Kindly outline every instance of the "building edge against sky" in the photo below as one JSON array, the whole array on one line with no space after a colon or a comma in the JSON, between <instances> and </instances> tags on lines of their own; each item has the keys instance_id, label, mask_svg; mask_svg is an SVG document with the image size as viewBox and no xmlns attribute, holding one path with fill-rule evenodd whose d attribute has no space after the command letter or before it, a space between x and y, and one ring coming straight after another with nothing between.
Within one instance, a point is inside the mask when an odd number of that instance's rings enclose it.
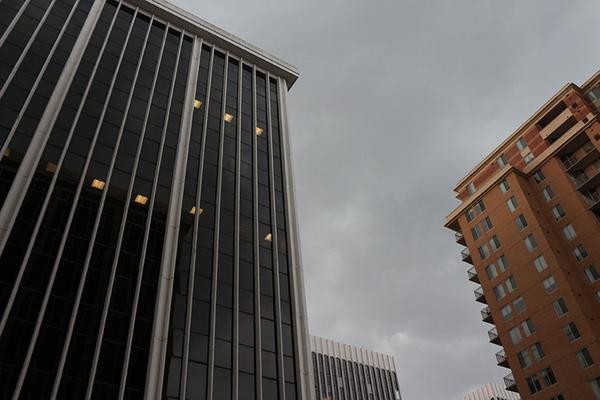
<instances>
[{"instance_id":1,"label":"building edge against sky","mask_svg":"<svg viewBox=\"0 0 600 400\"><path fill-rule=\"evenodd\" d=\"M598 120L600 101L600 72L580 87L571 83L564 86L530 118L462 179L454 189L461 204L447 217L445 226L455 231L456 242L467 247L462 252L463 261L473 266L467 271L468 280L481 285L474 292L476 301L485 305L481 313L483 321L495 326L488 332L490 342L504 347L496 353L496 363L513 371L504 378L507 389L520 392L522 399L530 399L538 393L551 400L575 399L579 400L600 399L600 347L598 343L600 336L600 218L600 124Z\"/></svg>"},{"instance_id":2,"label":"building edge against sky","mask_svg":"<svg viewBox=\"0 0 600 400\"><path fill-rule=\"evenodd\" d=\"M507 391L502 385L495 383L488 383L474 390L466 395L462 400L520 400L520 396L516 393Z\"/></svg>"},{"instance_id":3,"label":"building edge against sky","mask_svg":"<svg viewBox=\"0 0 600 400\"><path fill-rule=\"evenodd\" d=\"M311 335L310 340L314 377L314 391L316 400L360 399L383 400L401 400L395 363L393 356L338 342L332 340Z\"/></svg>"},{"instance_id":4,"label":"building edge against sky","mask_svg":"<svg viewBox=\"0 0 600 400\"><path fill-rule=\"evenodd\" d=\"M0 362L3 373L2 393L15 398L39 395L58 398L66 387L77 387L89 396L101 395L154 398L187 396L185 386L194 356L205 361L196 362L208 375L204 395L217 395L219 376L228 376L230 398L242 393L239 368L249 368L258 398L271 389L282 398L311 398L313 390L308 333L286 107L287 90L298 77L297 69L236 37L164 1L58 0L52 2L15 0L0 3L1 92L0 181L0 301ZM251 287L243 290L242 257L250 253ZM162 381L170 381L172 372L181 383L180 395L168 395ZM242 333L254 339L244 348L256 355L250 366L243 365ZM196 317L205 306L209 320L199 328ZM75 358L86 355L90 366L76 366ZM168 369L169 356L180 361L178 369ZM194 354L197 346L206 347L203 354Z\"/></svg>"}]
</instances>

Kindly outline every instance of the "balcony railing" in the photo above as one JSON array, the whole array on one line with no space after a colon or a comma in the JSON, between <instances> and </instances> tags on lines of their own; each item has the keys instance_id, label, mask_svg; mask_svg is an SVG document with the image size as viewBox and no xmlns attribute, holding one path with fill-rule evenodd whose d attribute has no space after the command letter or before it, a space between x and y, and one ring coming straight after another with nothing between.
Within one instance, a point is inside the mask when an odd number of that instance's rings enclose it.
<instances>
[{"instance_id":1,"label":"balcony railing","mask_svg":"<svg viewBox=\"0 0 600 400\"><path fill-rule=\"evenodd\" d=\"M600 184L600 171L596 170L592 176L588 177L584 174L582 174L575 179L577 190L582 191L587 189L592 188Z\"/></svg>"},{"instance_id":2,"label":"balcony railing","mask_svg":"<svg viewBox=\"0 0 600 400\"><path fill-rule=\"evenodd\" d=\"M481 310L482 321L489 323L493 323L493 319L491 311L489 307L490 306L487 306Z\"/></svg>"},{"instance_id":3,"label":"balcony railing","mask_svg":"<svg viewBox=\"0 0 600 400\"><path fill-rule=\"evenodd\" d=\"M479 278L476 271L475 267L472 267L467 270L468 279L473 282L478 283L480 283Z\"/></svg>"},{"instance_id":4,"label":"balcony railing","mask_svg":"<svg viewBox=\"0 0 600 400\"><path fill-rule=\"evenodd\" d=\"M455 239L457 243L465 245L466 243L464 235L463 236L462 232L455 232Z\"/></svg>"},{"instance_id":5,"label":"balcony railing","mask_svg":"<svg viewBox=\"0 0 600 400\"><path fill-rule=\"evenodd\" d=\"M512 373L504 377L504 382L507 390L515 392L519 393L518 392L518 388L517 390L516 382Z\"/></svg>"},{"instance_id":6,"label":"balcony railing","mask_svg":"<svg viewBox=\"0 0 600 400\"><path fill-rule=\"evenodd\" d=\"M570 156L564 156L562 159L562 161L564 165L567 170L577 163L578 159L572 155L568 155Z\"/></svg>"},{"instance_id":7,"label":"balcony railing","mask_svg":"<svg viewBox=\"0 0 600 400\"><path fill-rule=\"evenodd\" d=\"M487 304L486 299L481 286L474 290L475 300L481 303L486 304Z\"/></svg>"},{"instance_id":8,"label":"balcony railing","mask_svg":"<svg viewBox=\"0 0 600 400\"><path fill-rule=\"evenodd\" d=\"M466 248L461 251L462 261L472 264L473 264L472 259L470 252L468 248Z\"/></svg>"},{"instance_id":9,"label":"balcony railing","mask_svg":"<svg viewBox=\"0 0 600 400\"><path fill-rule=\"evenodd\" d=\"M500 345L501 343L499 335L496 327L495 327L488 331L489 340L491 344L492 343Z\"/></svg>"},{"instance_id":10,"label":"balcony railing","mask_svg":"<svg viewBox=\"0 0 600 400\"><path fill-rule=\"evenodd\" d=\"M596 207L600 202L600 193L594 190L590 190L584 194L584 198L587 204L590 209Z\"/></svg>"},{"instance_id":11,"label":"balcony railing","mask_svg":"<svg viewBox=\"0 0 600 400\"><path fill-rule=\"evenodd\" d=\"M500 366L504 367L509 368L508 360L504 349L501 350L495 354L497 361L497 365Z\"/></svg>"}]
</instances>

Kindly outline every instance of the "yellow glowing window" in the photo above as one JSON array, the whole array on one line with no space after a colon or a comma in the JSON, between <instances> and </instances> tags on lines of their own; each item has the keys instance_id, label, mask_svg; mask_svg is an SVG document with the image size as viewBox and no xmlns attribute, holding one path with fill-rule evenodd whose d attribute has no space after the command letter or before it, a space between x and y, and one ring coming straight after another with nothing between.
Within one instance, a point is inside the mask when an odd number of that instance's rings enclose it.
<instances>
[{"instance_id":1,"label":"yellow glowing window","mask_svg":"<svg viewBox=\"0 0 600 400\"><path fill-rule=\"evenodd\" d=\"M93 179L92 183L91 184L92 187L97 189L101 190L104 188L105 184L105 182L97 179Z\"/></svg>"},{"instance_id":2,"label":"yellow glowing window","mask_svg":"<svg viewBox=\"0 0 600 400\"><path fill-rule=\"evenodd\" d=\"M4 156L8 158L9 157L11 156L11 148L10 150L9 148L5 150Z\"/></svg>"},{"instance_id":3,"label":"yellow glowing window","mask_svg":"<svg viewBox=\"0 0 600 400\"><path fill-rule=\"evenodd\" d=\"M256 127L256 134L257 136L261 136L264 130L262 128L258 127Z\"/></svg>"},{"instance_id":4,"label":"yellow glowing window","mask_svg":"<svg viewBox=\"0 0 600 400\"><path fill-rule=\"evenodd\" d=\"M139 194L135 197L134 201L139 204L144 205L147 203L148 199L148 197Z\"/></svg>"},{"instance_id":5,"label":"yellow glowing window","mask_svg":"<svg viewBox=\"0 0 600 400\"><path fill-rule=\"evenodd\" d=\"M269 233L265 236L264 240L271 242L272 240L272 235L273 234Z\"/></svg>"},{"instance_id":6,"label":"yellow glowing window","mask_svg":"<svg viewBox=\"0 0 600 400\"><path fill-rule=\"evenodd\" d=\"M229 123L233 120L234 116L232 114L226 113L225 112L224 119L225 121Z\"/></svg>"},{"instance_id":7,"label":"yellow glowing window","mask_svg":"<svg viewBox=\"0 0 600 400\"><path fill-rule=\"evenodd\" d=\"M196 207L194 206L190 209L189 213L193 215L194 214L196 213ZM202 214L204 210L203 208L199 208L199 215L203 215Z\"/></svg>"},{"instance_id":8,"label":"yellow glowing window","mask_svg":"<svg viewBox=\"0 0 600 400\"><path fill-rule=\"evenodd\" d=\"M202 105L202 101L201 101L197 99L195 99L194 102L194 107L195 109L199 109Z\"/></svg>"},{"instance_id":9,"label":"yellow glowing window","mask_svg":"<svg viewBox=\"0 0 600 400\"><path fill-rule=\"evenodd\" d=\"M57 165L53 163L49 162L48 162L45 169L48 172L52 173L56 172L57 168Z\"/></svg>"}]
</instances>

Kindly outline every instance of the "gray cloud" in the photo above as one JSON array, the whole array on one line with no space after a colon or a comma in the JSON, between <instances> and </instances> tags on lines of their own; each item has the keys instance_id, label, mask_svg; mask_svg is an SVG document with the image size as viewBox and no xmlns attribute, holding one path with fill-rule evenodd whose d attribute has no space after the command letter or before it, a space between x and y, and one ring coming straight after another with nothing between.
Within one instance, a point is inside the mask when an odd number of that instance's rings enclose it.
<instances>
[{"instance_id":1,"label":"gray cloud","mask_svg":"<svg viewBox=\"0 0 600 400\"><path fill-rule=\"evenodd\" d=\"M480 304L473 302L473 284L468 281L452 234L441 227L445 216L456 204L451 190L455 182L510 133L567 81L583 82L600 67L600 54L596 49L598 2L457 0L371 1L262 0L250 2L196 2L177 0L177 4L298 66L301 76L289 95L297 191L311 332L395 355L402 392L405 400L457 399L470 389L489 381L499 380L509 371L495 366L494 352L501 349L487 342L487 325L479 320Z\"/></svg>"}]
</instances>

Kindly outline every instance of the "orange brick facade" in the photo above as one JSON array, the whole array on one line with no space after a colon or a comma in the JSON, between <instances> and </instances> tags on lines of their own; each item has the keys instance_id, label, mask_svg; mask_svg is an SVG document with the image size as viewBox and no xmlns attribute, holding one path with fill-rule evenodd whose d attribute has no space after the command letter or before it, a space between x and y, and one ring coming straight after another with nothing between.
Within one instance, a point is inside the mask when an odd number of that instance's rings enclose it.
<instances>
[{"instance_id":1,"label":"orange brick facade","mask_svg":"<svg viewBox=\"0 0 600 400\"><path fill-rule=\"evenodd\" d=\"M596 92L600 94L600 76L596 75L581 87L571 84L567 85L460 182L455 190L461 203L447 218L446 226L456 232L457 242L465 246L462 260L473 265L468 272L469 280L482 285L475 292L476 300L486 305L482 312L483 321L490 323L490 341L501 346L497 354L498 365L512 369L505 381L508 389L519 392L523 399L566 400L600 400L600 125Z\"/></svg>"}]
</instances>

